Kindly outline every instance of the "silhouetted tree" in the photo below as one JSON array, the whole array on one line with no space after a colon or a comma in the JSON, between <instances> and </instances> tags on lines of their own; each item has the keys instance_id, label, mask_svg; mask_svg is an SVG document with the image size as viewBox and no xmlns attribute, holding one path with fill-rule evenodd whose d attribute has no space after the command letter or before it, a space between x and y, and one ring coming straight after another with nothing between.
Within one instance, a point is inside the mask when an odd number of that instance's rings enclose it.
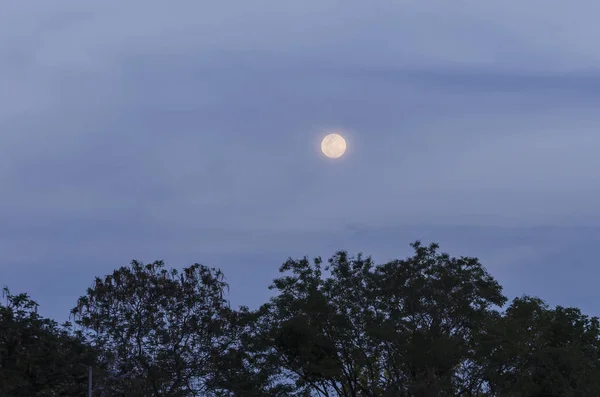
<instances>
[{"instance_id":1,"label":"silhouetted tree","mask_svg":"<svg viewBox=\"0 0 600 397\"><path fill-rule=\"evenodd\" d=\"M96 360L96 352L85 343L81 333L73 331L69 323L60 326L53 320L41 317L37 312L38 304L26 294L12 295L7 287L3 289L6 305L0 304L0 397L69 396L84 395L87 389L88 366L99 366Z\"/></svg>"},{"instance_id":2,"label":"silhouetted tree","mask_svg":"<svg viewBox=\"0 0 600 397\"><path fill-rule=\"evenodd\" d=\"M5 289L7 305L0 305L0 397L85 396L88 366L95 367L94 397L192 397L311 397L600 397L600 320L582 314L578 308L550 307L539 298L525 296L514 299L504 311L499 310L506 302L501 288L475 257L454 258L439 252L436 244L425 246L416 241L412 257L377 265L368 257L352 257L340 250L324 266L320 258L287 259L270 288L277 293L257 310L231 309L222 295L227 287L219 270L196 264L181 271L167 270L161 261L145 265L135 261L94 282L72 311L80 330L38 316L37 305L26 294L12 295Z\"/></svg>"},{"instance_id":3,"label":"silhouetted tree","mask_svg":"<svg viewBox=\"0 0 600 397\"><path fill-rule=\"evenodd\" d=\"M98 278L72 311L79 325L83 326L93 344L103 351L102 359L108 363L112 377L104 380L113 393L130 396L195 396L206 391L206 383L213 375L214 362L221 352L223 320L227 305L222 293L227 286L220 271L197 264L184 269L181 274L176 270L166 270L162 261L144 265L133 260L130 267L122 267L103 279Z\"/></svg>"},{"instance_id":4,"label":"silhouetted tree","mask_svg":"<svg viewBox=\"0 0 600 397\"><path fill-rule=\"evenodd\" d=\"M476 359L477 347L473 329L482 326L494 313L493 307L502 305L506 299L501 293L501 288L475 258L453 258L437 252L437 245L423 246L418 242L412 245L416 253L412 257L375 266L370 258L359 256L352 258L340 251L329 260L329 265L322 269L320 257L311 262L307 258L287 261L280 270L288 275L276 279L272 286L279 294L262 307L255 325L261 331L255 339L261 341L262 353L277 362L281 372L294 381L299 396L310 392L325 396L455 396L465 387L465 374L459 375L458 370Z\"/></svg>"},{"instance_id":5,"label":"silhouetted tree","mask_svg":"<svg viewBox=\"0 0 600 397\"><path fill-rule=\"evenodd\" d=\"M493 396L526 397L591 397L600 395L600 324L597 317L590 318L582 314L579 309L558 307L551 309L539 298L525 296L513 300L503 316L493 323L486 339L481 342L487 349L481 358L487 366L487 379Z\"/></svg>"}]
</instances>

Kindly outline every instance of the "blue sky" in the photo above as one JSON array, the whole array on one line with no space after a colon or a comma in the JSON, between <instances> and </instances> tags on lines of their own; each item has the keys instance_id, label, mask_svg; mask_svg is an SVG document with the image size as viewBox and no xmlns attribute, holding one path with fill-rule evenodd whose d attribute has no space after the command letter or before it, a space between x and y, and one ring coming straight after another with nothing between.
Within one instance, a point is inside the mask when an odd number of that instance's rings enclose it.
<instances>
[{"instance_id":1,"label":"blue sky","mask_svg":"<svg viewBox=\"0 0 600 397\"><path fill-rule=\"evenodd\" d=\"M509 297L529 292L553 304L572 305L599 316L597 249L600 237L600 52L597 47L599 3L590 1L382 1L190 1L27 1L4 3L0 19L0 281L14 292L28 292L41 303L41 313L63 320L93 279L137 258L146 262L161 259L178 268L197 262L222 268L231 286L232 304L258 305L269 297L268 285L287 256L329 256L339 249L370 254L379 262L408 255L411 240L436 241L450 254L476 256L502 284ZM330 130L343 130L350 146L341 161L327 161L318 151L318 141Z\"/></svg>"}]
</instances>

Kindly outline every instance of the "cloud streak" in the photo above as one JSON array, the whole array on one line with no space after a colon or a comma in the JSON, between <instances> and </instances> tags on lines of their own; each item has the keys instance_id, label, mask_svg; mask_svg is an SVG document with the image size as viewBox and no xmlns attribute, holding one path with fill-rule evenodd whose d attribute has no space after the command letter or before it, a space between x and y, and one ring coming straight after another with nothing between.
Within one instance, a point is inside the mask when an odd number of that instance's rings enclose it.
<instances>
[{"instance_id":1,"label":"cloud streak","mask_svg":"<svg viewBox=\"0 0 600 397\"><path fill-rule=\"evenodd\" d=\"M72 270L76 280L109 271L133 258L199 261L206 256L236 275L249 271L238 263L245 254L251 267L261 265L258 256L273 264L293 253L324 253L341 247L390 255L418 235L443 242L467 227L461 246L487 258L514 263L519 255L536 263L566 236L562 253L594 237L587 236L600 219L599 128L600 77L596 2L531 1L520 5L504 2L358 2L312 1L290 4L262 1L232 5L219 2L105 2L92 5L73 1L10 3L2 13L0 36L12 38L0 43L0 247L5 254L0 263L0 277L28 290L33 285L19 280L31 273ZM328 129L344 129L349 143L349 154L337 162L328 162L318 154L318 141ZM493 243L516 234L526 240L498 253ZM557 227L556 237L538 244L540 226ZM47 300L66 287L42 287ZM256 273L256 282L264 286L273 272ZM77 295L83 288L73 286L66 294Z\"/></svg>"}]
</instances>

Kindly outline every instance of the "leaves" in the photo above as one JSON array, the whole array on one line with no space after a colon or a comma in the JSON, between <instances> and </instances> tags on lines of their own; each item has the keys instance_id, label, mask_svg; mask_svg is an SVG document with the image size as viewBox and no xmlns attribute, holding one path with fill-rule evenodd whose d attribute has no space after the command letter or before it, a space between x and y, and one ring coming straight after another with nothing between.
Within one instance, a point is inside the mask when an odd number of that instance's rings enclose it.
<instances>
[{"instance_id":1,"label":"leaves","mask_svg":"<svg viewBox=\"0 0 600 397\"><path fill-rule=\"evenodd\" d=\"M6 305L0 306L0 396L35 396L82 395L87 389L87 367L97 365L97 352L85 343L80 333L74 331L69 323L59 326L55 321L41 317L37 312L38 304L29 298L27 294L12 295L6 287L3 291L6 299Z\"/></svg>"},{"instance_id":2,"label":"leaves","mask_svg":"<svg viewBox=\"0 0 600 397\"><path fill-rule=\"evenodd\" d=\"M184 269L182 273L165 269L164 263L160 261L145 265L134 260L129 267L123 267L102 279L98 278L72 311L77 323L86 329L92 344L103 350L103 359L107 362L115 376L106 382L119 390L135 390L145 395L166 396L193 395L204 390L204 383L210 372L215 350L219 349L222 325L222 318L226 308L223 292L226 286L220 271L196 264Z\"/></svg>"},{"instance_id":3,"label":"leaves","mask_svg":"<svg viewBox=\"0 0 600 397\"><path fill-rule=\"evenodd\" d=\"M550 307L539 298L524 296L515 299L501 312L507 301L500 286L475 257L452 257L439 251L437 244L424 245L415 241L412 256L376 265L371 258L339 251L325 262L320 258L288 259L280 268L281 275L272 282L273 297L255 311L243 306L233 310L223 296L228 287L220 270L196 264L179 271L167 268L161 260L146 265L136 261L94 281L71 311L78 329L69 324L60 325L37 314L37 305L26 294L12 295L5 289L6 305L0 307L0 396L37 396L84 395L86 388L87 366L94 367L94 394L100 396L158 396L289 397L293 396L396 397L533 397L537 396L588 397L600 395L600 321L574 308Z\"/></svg>"},{"instance_id":4,"label":"leaves","mask_svg":"<svg viewBox=\"0 0 600 397\"><path fill-rule=\"evenodd\" d=\"M488 352L487 359L489 381L500 396L504 393L516 393L529 396L598 396L600 391L600 336L597 318L590 318L582 314L578 309L558 307L551 309L539 298L526 296L514 299L507 309L503 318L497 320L490 336L495 339L493 348Z\"/></svg>"}]
</instances>

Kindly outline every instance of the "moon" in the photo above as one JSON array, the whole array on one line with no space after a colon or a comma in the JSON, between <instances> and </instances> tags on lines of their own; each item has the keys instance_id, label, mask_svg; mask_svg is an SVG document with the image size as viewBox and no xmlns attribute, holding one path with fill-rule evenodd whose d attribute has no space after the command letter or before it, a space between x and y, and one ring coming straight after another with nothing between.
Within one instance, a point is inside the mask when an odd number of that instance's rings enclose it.
<instances>
[{"instance_id":1,"label":"moon","mask_svg":"<svg viewBox=\"0 0 600 397\"><path fill-rule=\"evenodd\" d=\"M324 137L321 143L321 149L323 153L328 157L334 159L341 157L345 152L347 147L345 139L341 135L333 133Z\"/></svg>"}]
</instances>

